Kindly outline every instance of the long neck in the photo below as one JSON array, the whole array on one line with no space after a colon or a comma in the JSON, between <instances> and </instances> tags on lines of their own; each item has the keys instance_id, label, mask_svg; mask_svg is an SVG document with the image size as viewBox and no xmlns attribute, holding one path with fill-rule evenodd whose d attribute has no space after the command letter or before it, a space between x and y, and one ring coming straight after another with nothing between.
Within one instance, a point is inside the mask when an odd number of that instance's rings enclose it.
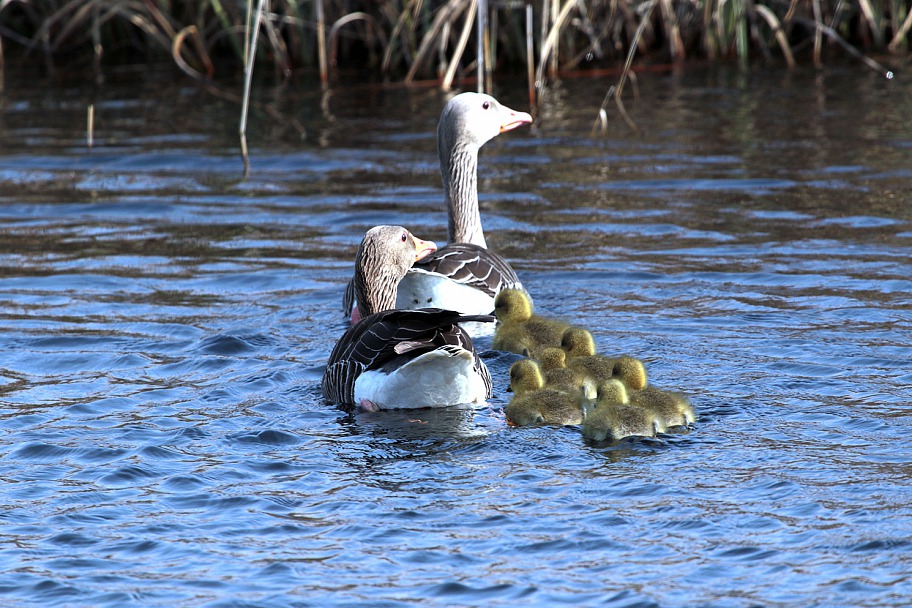
<instances>
[{"instance_id":1,"label":"long neck","mask_svg":"<svg viewBox=\"0 0 912 608\"><path fill-rule=\"evenodd\" d=\"M448 213L448 242L465 242L487 247L482 228L478 203L477 184L477 174L478 152L477 148L457 144L451 150L440 150L440 161L444 190Z\"/></svg>"},{"instance_id":2,"label":"long neck","mask_svg":"<svg viewBox=\"0 0 912 608\"><path fill-rule=\"evenodd\" d=\"M393 267L377 265L370 257L364 256L356 265L354 279L354 289L359 311L362 318L374 313L394 309L396 304L397 288L403 274ZM371 269L380 267L378 272Z\"/></svg>"}]
</instances>

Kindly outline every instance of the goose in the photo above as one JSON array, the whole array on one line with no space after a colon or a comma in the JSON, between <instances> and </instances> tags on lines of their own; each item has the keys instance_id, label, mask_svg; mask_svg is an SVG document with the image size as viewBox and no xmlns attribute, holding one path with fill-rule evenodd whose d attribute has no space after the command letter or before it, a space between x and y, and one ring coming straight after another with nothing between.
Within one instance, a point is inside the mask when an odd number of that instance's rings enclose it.
<instances>
[{"instance_id":1,"label":"goose","mask_svg":"<svg viewBox=\"0 0 912 608\"><path fill-rule=\"evenodd\" d=\"M636 436L654 437L657 433L666 431L663 422L653 411L632 405L625 385L619 379L611 379L599 385L595 406L587 411L581 429L583 436L594 441L617 441L625 437Z\"/></svg>"},{"instance_id":2,"label":"goose","mask_svg":"<svg viewBox=\"0 0 912 608\"><path fill-rule=\"evenodd\" d=\"M488 249L482 227L478 202L477 181L478 154L481 146L499 134L532 122L530 114L509 109L489 95L469 92L452 97L445 106L438 123L438 153L448 217L448 244L414 265L399 284L396 307L405 309L431 307L445 308L468 314L490 314L493 309L493 299L500 290L507 287L523 288L518 276L504 258ZM494 328L487 324L471 324L466 326L472 335L490 335ZM351 282L343 300L346 315L353 314L354 291Z\"/></svg>"},{"instance_id":3,"label":"goose","mask_svg":"<svg viewBox=\"0 0 912 608\"><path fill-rule=\"evenodd\" d=\"M645 367L641 361L630 356L608 357L595 354L595 347L593 337L589 331L581 328L571 327L564 332L561 341L561 348L566 352L567 362L567 367L578 370L588 375L598 383L613 378L619 378L630 390L640 390L646 387L648 383Z\"/></svg>"},{"instance_id":4,"label":"goose","mask_svg":"<svg viewBox=\"0 0 912 608\"><path fill-rule=\"evenodd\" d=\"M353 284L361 319L344 333L331 352L321 384L324 397L328 402L346 405L359 405L370 412L386 408L413 408L486 402L492 395L491 375L475 351L470 336L457 324L465 322L494 322L493 316L467 315L444 309L395 310L396 286L413 263L437 249L434 243L420 240L401 226L379 226L367 231L356 256Z\"/></svg>"},{"instance_id":5,"label":"goose","mask_svg":"<svg viewBox=\"0 0 912 608\"><path fill-rule=\"evenodd\" d=\"M583 403L583 396L581 392L574 394L559 390L547 388L535 389L514 396L504 410L508 424L515 426L524 426L536 424L563 425L576 425L582 423L584 418Z\"/></svg>"},{"instance_id":6,"label":"goose","mask_svg":"<svg viewBox=\"0 0 912 608\"><path fill-rule=\"evenodd\" d=\"M532 300L523 289L507 288L500 291L494 299L494 313L498 322L491 345L491 349L521 354L535 359L541 349L551 346L559 346L564 334L570 327L569 323L560 320L550 319L534 314Z\"/></svg>"}]
</instances>

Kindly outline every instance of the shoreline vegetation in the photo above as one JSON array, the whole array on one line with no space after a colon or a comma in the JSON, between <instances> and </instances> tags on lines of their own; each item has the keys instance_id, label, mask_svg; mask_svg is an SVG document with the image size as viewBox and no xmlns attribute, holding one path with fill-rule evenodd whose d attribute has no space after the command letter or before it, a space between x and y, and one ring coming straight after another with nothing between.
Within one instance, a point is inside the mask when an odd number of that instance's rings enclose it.
<instances>
[{"instance_id":1,"label":"shoreline vegetation","mask_svg":"<svg viewBox=\"0 0 912 608\"><path fill-rule=\"evenodd\" d=\"M277 80L289 79L298 71L318 72L325 90L341 70L357 69L376 76L377 82L419 83L449 90L455 81L483 92L492 91L494 73L526 73L530 106L534 115L549 82L565 73L618 71L618 82L608 90L593 126L593 134L604 131L611 101L631 129L638 129L624 109L623 92L628 81L635 86L634 58L646 65L679 65L694 59L750 65L758 62L790 68L800 63L821 67L829 58L851 57L889 79L894 73L871 56L898 63L908 59L912 37L912 0L583 0L382 0L376 3L327 0L0 0L0 91L6 67L42 64L45 72L86 70L100 80L106 66L170 62L215 94L241 104L240 135L245 174L248 169L246 126L253 71L272 70ZM238 94L213 83L244 75L244 94ZM92 140L92 106L87 108L88 142Z\"/></svg>"},{"instance_id":2,"label":"shoreline vegetation","mask_svg":"<svg viewBox=\"0 0 912 608\"><path fill-rule=\"evenodd\" d=\"M327 83L337 67L367 69L387 80L437 79L445 89L455 80L480 75L489 82L494 70L526 70L534 82L563 71L617 67L634 51L641 58L660 63L679 63L693 58L747 63L757 61L791 66L804 61L819 66L835 51L851 55L886 74L886 70L869 55L908 55L912 25L912 0L562 0L387 0L377 3L354 3L331 0L209 0L178 2L171 0L0 0L0 63L42 61L48 70L84 66L100 70L104 64L151 62L169 58L189 76L204 80L244 71L254 53L259 66L271 65L279 77L288 77L296 69L316 69Z\"/></svg>"}]
</instances>

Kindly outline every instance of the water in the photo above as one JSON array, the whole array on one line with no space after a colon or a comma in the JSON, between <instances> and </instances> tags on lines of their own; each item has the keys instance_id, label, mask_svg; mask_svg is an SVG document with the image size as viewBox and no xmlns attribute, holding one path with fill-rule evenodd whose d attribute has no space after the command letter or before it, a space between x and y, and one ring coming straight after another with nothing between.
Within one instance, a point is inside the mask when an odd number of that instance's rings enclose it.
<instances>
[{"instance_id":1,"label":"water","mask_svg":"<svg viewBox=\"0 0 912 608\"><path fill-rule=\"evenodd\" d=\"M813 73L684 71L640 75L640 97L626 102L640 132L633 133L612 109L606 138L588 137L609 80L570 80L552 89L536 125L498 137L482 151L480 185L488 244L512 261L543 313L588 325L602 350L642 356L656 385L690 393L700 418L691 430L611 446L586 443L576 427L512 429L503 423L509 356L486 354L497 392L488 409L348 414L321 402L318 384L324 359L344 327L338 306L358 240L375 223L402 223L421 237L446 240L433 130L444 98L432 90L340 86L324 99L308 85L262 91L251 124L252 174L243 182L236 150L236 106L188 86L115 73L102 88L7 83L0 123L0 479L0 605L93 606L555 605L662 606L894 606L912 603L912 468L908 444L912 390L912 123L912 82L902 73L889 82L853 66ZM523 85L500 81L499 98L522 110ZM95 103L96 147L85 149L85 107Z\"/></svg>"}]
</instances>

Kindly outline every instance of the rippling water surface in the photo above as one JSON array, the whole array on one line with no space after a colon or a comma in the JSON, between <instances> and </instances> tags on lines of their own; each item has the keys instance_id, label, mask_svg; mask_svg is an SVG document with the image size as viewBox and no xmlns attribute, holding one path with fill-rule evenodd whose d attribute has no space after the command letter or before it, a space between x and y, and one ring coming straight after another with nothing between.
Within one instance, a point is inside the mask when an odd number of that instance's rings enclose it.
<instances>
[{"instance_id":1,"label":"rippling water surface","mask_svg":"<svg viewBox=\"0 0 912 608\"><path fill-rule=\"evenodd\" d=\"M912 83L902 75L889 82L854 67L809 71L644 73L628 108L640 131L632 132L612 110L605 138L588 136L609 80L570 80L551 89L534 126L503 135L484 148L479 169L483 219L490 245L512 261L543 313L587 324L604 352L627 352L644 358L654 384L689 392L700 416L693 428L653 439L602 445L584 442L577 427L508 429L502 415L510 356L487 353L497 395L482 409L349 414L321 402L318 384L325 358L344 326L339 305L357 243L368 226L402 223L424 238L446 240L433 130L445 97L431 90L340 86L323 98L311 85L262 90L251 124L252 173L244 182L235 139L237 107L196 89L114 74L102 88L5 83L0 128L0 603L89 606L555 605L662 606L894 606L912 603L912 259ZM522 85L502 82L496 94L508 105L525 110ZM95 148L85 148L86 104L95 103Z\"/></svg>"}]
</instances>

